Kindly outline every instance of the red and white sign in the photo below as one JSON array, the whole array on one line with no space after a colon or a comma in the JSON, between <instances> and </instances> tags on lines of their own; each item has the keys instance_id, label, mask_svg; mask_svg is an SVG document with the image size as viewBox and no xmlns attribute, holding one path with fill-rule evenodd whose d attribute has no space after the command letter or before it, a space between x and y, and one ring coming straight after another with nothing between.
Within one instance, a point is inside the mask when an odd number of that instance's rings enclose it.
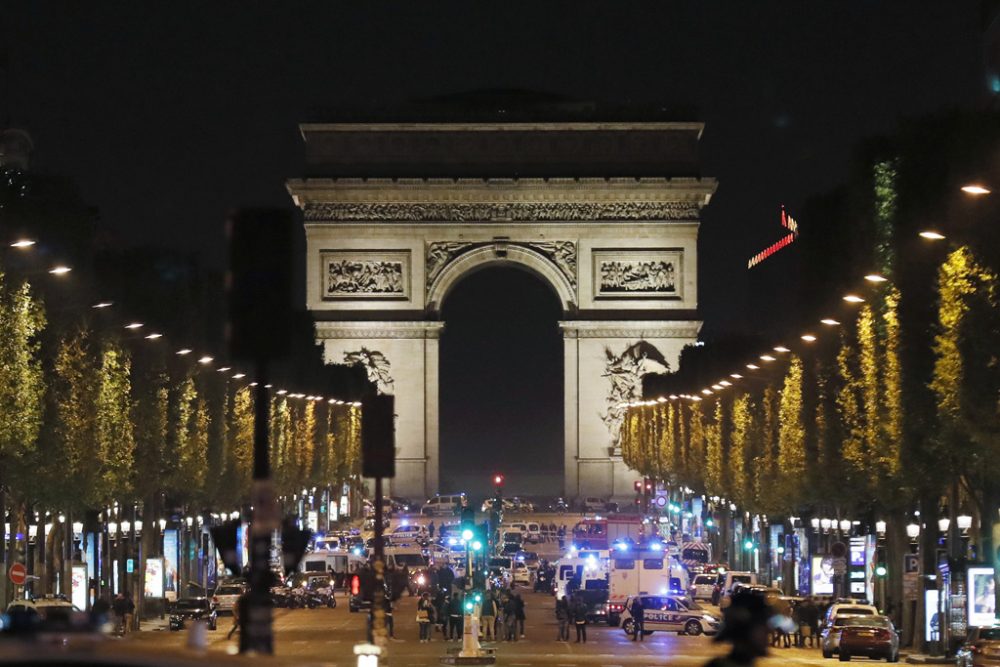
<instances>
[{"instance_id":1,"label":"red and white sign","mask_svg":"<svg viewBox=\"0 0 1000 667\"><path fill-rule=\"evenodd\" d=\"M20 563L15 563L10 567L8 575L11 582L16 585L24 585L27 578L27 571L25 565Z\"/></svg>"}]
</instances>

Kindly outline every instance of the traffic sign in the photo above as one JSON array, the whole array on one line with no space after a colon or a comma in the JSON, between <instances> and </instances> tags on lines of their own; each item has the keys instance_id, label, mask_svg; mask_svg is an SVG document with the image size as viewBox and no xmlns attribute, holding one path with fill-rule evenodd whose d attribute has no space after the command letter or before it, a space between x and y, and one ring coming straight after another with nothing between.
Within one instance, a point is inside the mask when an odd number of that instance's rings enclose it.
<instances>
[{"instance_id":1,"label":"traffic sign","mask_svg":"<svg viewBox=\"0 0 1000 667\"><path fill-rule=\"evenodd\" d=\"M8 576L11 582L16 585L24 585L27 578L27 571L25 565L21 563L15 563L9 568Z\"/></svg>"},{"instance_id":2,"label":"traffic sign","mask_svg":"<svg viewBox=\"0 0 1000 667\"><path fill-rule=\"evenodd\" d=\"M667 499L663 496L658 496L656 499L656 505L661 508L667 505Z\"/></svg>"},{"instance_id":3,"label":"traffic sign","mask_svg":"<svg viewBox=\"0 0 1000 667\"><path fill-rule=\"evenodd\" d=\"M919 572L919 556L916 554L904 554L904 573L909 574L915 574Z\"/></svg>"}]
</instances>

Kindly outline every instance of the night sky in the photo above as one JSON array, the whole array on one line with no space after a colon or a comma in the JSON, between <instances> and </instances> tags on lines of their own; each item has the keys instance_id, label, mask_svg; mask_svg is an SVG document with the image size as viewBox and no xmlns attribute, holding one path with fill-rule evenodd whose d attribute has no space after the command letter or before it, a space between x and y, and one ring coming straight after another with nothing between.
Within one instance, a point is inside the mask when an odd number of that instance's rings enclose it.
<instances>
[{"instance_id":1,"label":"night sky","mask_svg":"<svg viewBox=\"0 0 1000 667\"><path fill-rule=\"evenodd\" d=\"M157 244L192 252L212 267L224 262L223 219L228 208L250 204L290 205L283 181L304 171L298 122L324 120L323 110L347 106L383 109L413 99L480 89L511 88L554 92L609 105L636 104L695 109L705 125L702 173L719 178L719 191L704 215L700 248L700 300L708 337L745 328L749 310L768 301L746 285L746 258L777 238L777 207L784 202L793 213L809 195L827 190L845 179L853 146L863 137L891 131L900 118L976 103L981 87L978 3L964 0L811 2L765 0L717 2L402 2L223 2L95 3L6 0L0 4L0 36L9 56L9 94L0 104L15 125L30 130L36 145L34 168L71 177L123 244ZM512 276L485 273L460 284L444 310L456 322L442 343L443 426L445 453L465 442L476 424L512 423L511 414L538 425L538 441L561 438L561 385L553 392L547 378L561 375L561 361L547 354L553 337L531 345L530 332L550 331L554 321L542 285L511 292ZM528 470L535 441L519 427L483 440L488 452L511 440L513 465ZM496 327L476 328L489 318L524 333L521 357L497 355ZM478 312L473 295L505 291L525 299L503 302L490 312ZM526 368L540 374L523 390L502 371ZM558 466L560 452L547 449L538 462ZM460 330L490 333L461 337ZM457 389L474 375L477 384Z\"/></svg>"}]
</instances>

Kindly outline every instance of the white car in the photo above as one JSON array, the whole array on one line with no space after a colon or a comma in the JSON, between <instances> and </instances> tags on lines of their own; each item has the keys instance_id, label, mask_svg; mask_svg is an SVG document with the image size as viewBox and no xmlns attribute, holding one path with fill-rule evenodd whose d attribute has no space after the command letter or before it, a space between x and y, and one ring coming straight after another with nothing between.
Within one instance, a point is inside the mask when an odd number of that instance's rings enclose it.
<instances>
[{"instance_id":1,"label":"white car","mask_svg":"<svg viewBox=\"0 0 1000 667\"><path fill-rule=\"evenodd\" d=\"M584 512L592 512L599 513L607 511L607 500L599 497L586 497L582 502L582 508Z\"/></svg>"},{"instance_id":2,"label":"white car","mask_svg":"<svg viewBox=\"0 0 1000 667\"><path fill-rule=\"evenodd\" d=\"M629 635L634 634L634 622L631 611L636 597L642 600L644 625L644 635L660 630L692 635L713 635L719 632L720 621L693 601L688 601L678 596L664 596L642 595L627 598L621 617L623 630Z\"/></svg>"},{"instance_id":3,"label":"white car","mask_svg":"<svg viewBox=\"0 0 1000 667\"><path fill-rule=\"evenodd\" d=\"M421 514L433 516L450 516L457 515L467 502L465 494L459 494L437 495L430 499L421 507Z\"/></svg>"},{"instance_id":4,"label":"white car","mask_svg":"<svg viewBox=\"0 0 1000 667\"><path fill-rule=\"evenodd\" d=\"M76 606L66 599L58 597L43 597L32 600L28 599L13 600L7 607L7 613L10 614L20 612L33 612L38 614L41 618L46 618L50 612L66 614L80 611Z\"/></svg>"},{"instance_id":5,"label":"white car","mask_svg":"<svg viewBox=\"0 0 1000 667\"><path fill-rule=\"evenodd\" d=\"M393 540L406 541L414 542L428 539L429 535L427 528L425 526L417 524L404 524L396 527L391 534Z\"/></svg>"},{"instance_id":6,"label":"white car","mask_svg":"<svg viewBox=\"0 0 1000 667\"><path fill-rule=\"evenodd\" d=\"M710 574L701 574L695 576L689 589L689 594L692 599L712 600L715 586L718 580L718 575Z\"/></svg>"},{"instance_id":7,"label":"white car","mask_svg":"<svg viewBox=\"0 0 1000 667\"><path fill-rule=\"evenodd\" d=\"M243 584L235 583L224 584L219 585L212 597L212 603L216 608L217 614L228 613L232 613L238 601L239 597L245 593L247 589Z\"/></svg>"},{"instance_id":8,"label":"white car","mask_svg":"<svg viewBox=\"0 0 1000 667\"><path fill-rule=\"evenodd\" d=\"M872 616L880 614L875 606L862 603L834 603L828 610L820 635L822 655L827 659L839 654L839 642L842 629L847 619L857 616Z\"/></svg>"},{"instance_id":9,"label":"white car","mask_svg":"<svg viewBox=\"0 0 1000 667\"><path fill-rule=\"evenodd\" d=\"M512 580L515 585L520 584L528 586L532 584L532 574L527 564L521 561L514 561L512 565Z\"/></svg>"}]
</instances>

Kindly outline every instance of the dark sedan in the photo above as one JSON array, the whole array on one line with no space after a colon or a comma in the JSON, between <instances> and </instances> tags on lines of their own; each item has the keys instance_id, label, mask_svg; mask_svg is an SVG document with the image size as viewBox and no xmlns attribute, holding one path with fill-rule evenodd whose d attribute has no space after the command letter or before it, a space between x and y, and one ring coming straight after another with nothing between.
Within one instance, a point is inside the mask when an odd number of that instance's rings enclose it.
<instances>
[{"instance_id":1,"label":"dark sedan","mask_svg":"<svg viewBox=\"0 0 1000 667\"><path fill-rule=\"evenodd\" d=\"M198 597L196 598L183 598L177 601L171 610L169 620L169 630L174 631L183 629L188 622L201 620L206 622L209 630L217 630L217 612L209 598Z\"/></svg>"}]
</instances>

